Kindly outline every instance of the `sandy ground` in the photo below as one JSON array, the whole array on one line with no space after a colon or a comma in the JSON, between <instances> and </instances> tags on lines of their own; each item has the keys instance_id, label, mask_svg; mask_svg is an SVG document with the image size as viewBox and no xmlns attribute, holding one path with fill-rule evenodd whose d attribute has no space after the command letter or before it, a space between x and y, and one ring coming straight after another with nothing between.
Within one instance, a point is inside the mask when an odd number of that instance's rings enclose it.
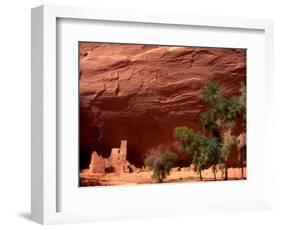
<instances>
[{"instance_id":1,"label":"sandy ground","mask_svg":"<svg viewBox=\"0 0 281 230\"><path fill-rule=\"evenodd\" d=\"M140 172L124 173L118 175L114 173L96 174L92 173L87 170L83 170L80 174L80 186L97 186L118 185L141 184L156 183L151 177L153 171ZM192 168L186 167L188 168L172 168L170 175L162 183L181 182L193 182L200 181L199 174L195 172ZM242 180L241 173L241 168L228 168L228 180ZM214 177L213 173L211 169L207 169L202 172L203 181L214 181ZM223 180L221 171L217 171L217 180ZM244 167L244 179L246 179L246 167Z\"/></svg>"}]
</instances>

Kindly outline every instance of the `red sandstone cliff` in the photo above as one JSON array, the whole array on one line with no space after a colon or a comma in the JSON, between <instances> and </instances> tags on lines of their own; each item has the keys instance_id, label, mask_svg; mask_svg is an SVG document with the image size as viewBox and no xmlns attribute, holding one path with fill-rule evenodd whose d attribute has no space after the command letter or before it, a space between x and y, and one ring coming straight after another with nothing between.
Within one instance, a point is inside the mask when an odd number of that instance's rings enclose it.
<instances>
[{"instance_id":1,"label":"red sandstone cliff","mask_svg":"<svg viewBox=\"0 0 281 230\"><path fill-rule=\"evenodd\" d=\"M110 153L112 147L119 146L120 140L128 139L128 160L135 164L142 164L146 150L156 145L173 141L173 131L176 126L188 126L200 131L199 113L205 108L201 99L201 88L207 81L217 80L228 95L238 93L241 81L246 81L246 51L241 49L204 48L184 47L129 45L90 43L80 43L80 153L81 165L88 165L90 153L94 150L105 155Z\"/></svg>"}]
</instances>

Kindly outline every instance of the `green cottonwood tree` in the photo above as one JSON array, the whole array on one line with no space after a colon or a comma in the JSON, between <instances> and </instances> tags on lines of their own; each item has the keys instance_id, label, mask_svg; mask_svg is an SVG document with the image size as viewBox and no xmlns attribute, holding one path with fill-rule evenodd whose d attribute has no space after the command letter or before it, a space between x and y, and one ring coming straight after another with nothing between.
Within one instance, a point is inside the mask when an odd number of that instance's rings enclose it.
<instances>
[{"instance_id":1,"label":"green cottonwood tree","mask_svg":"<svg viewBox=\"0 0 281 230\"><path fill-rule=\"evenodd\" d=\"M182 148L191 158L196 170L200 174L200 178L202 181L202 170L213 165L214 180L216 180L216 166L218 165L224 170L224 179L228 179L228 170L227 161L232 151L233 146L235 143L235 139L231 132L236 123L236 121L243 113L243 120L246 124L246 97L245 86L241 85L240 95L236 95L229 97L223 95L223 90L216 81L210 81L202 89L202 97L207 106L207 110L200 114L200 120L204 129L207 133L206 135L202 135L187 127L177 127L175 130L175 137L180 139Z\"/></svg>"},{"instance_id":2,"label":"green cottonwood tree","mask_svg":"<svg viewBox=\"0 0 281 230\"><path fill-rule=\"evenodd\" d=\"M237 147L239 153L238 158L239 163L240 161L241 175L241 179L245 178L244 177L244 161L246 161L246 133L245 132L241 133L236 139Z\"/></svg>"},{"instance_id":3,"label":"green cottonwood tree","mask_svg":"<svg viewBox=\"0 0 281 230\"><path fill-rule=\"evenodd\" d=\"M216 157L218 145L218 142L216 138L210 138L203 135L197 133L193 130L189 128L185 127L177 127L175 130L174 134L176 138L178 138L181 142L182 147L184 151L191 159L194 166L195 171L199 173L200 178L201 182L203 179L202 174L202 170L206 169L206 168L210 167Z\"/></svg>"},{"instance_id":4,"label":"green cottonwood tree","mask_svg":"<svg viewBox=\"0 0 281 230\"><path fill-rule=\"evenodd\" d=\"M228 129L223 132L222 138L221 151L220 149L221 155L221 159L224 166L224 179L227 180L228 178L228 173L227 160L230 155L232 151L232 149L235 143L235 138L232 134L231 136L231 129Z\"/></svg>"},{"instance_id":5,"label":"green cottonwood tree","mask_svg":"<svg viewBox=\"0 0 281 230\"><path fill-rule=\"evenodd\" d=\"M220 129L225 128L233 127L237 118L239 117L241 110L241 100L240 96L233 96L228 98L223 95L223 91L221 87L220 87L217 82L213 81L208 83L203 87L202 91L202 95L204 102L208 105L208 110L200 114L200 119L204 129L210 131L213 136L220 137Z\"/></svg>"},{"instance_id":6,"label":"green cottonwood tree","mask_svg":"<svg viewBox=\"0 0 281 230\"><path fill-rule=\"evenodd\" d=\"M246 102L247 104L246 99L246 85L243 83L241 83L240 93L239 100L240 107L241 111L242 119L243 117L243 123L245 127L246 125Z\"/></svg>"},{"instance_id":7,"label":"green cottonwood tree","mask_svg":"<svg viewBox=\"0 0 281 230\"><path fill-rule=\"evenodd\" d=\"M235 125L237 119L242 113L246 113L246 99L245 88L241 84L240 95L236 95L229 97L223 96L223 91L217 82L209 82L203 87L202 92L202 96L204 101L208 106L208 110L200 114L200 119L204 129L210 132L211 136L217 138L221 147L217 150L220 151L216 154L217 158L214 161L214 170L216 164L220 164L224 166L225 175L225 179L229 178L228 177L227 170L227 160L231 153L234 144L232 139L231 130Z\"/></svg>"}]
</instances>

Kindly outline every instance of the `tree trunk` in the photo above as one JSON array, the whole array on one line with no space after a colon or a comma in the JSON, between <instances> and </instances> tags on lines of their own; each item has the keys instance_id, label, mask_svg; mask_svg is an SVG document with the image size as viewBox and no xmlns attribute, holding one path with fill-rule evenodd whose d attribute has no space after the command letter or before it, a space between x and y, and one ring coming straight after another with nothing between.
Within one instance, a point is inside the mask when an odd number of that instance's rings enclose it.
<instances>
[{"instance_id":1,"label":"tree trunk","mask_svg":"<svg viewBox=\"0 0 281 230\"><path fill-rule=\"evenodd\" d=\"M160 171L158 183L162 183L163 179L164 175L163 177L163 173L164 172Z\"/></svg>"},{"instance_id":2,"label":"tree trunk","mask_svg":"<svg viewBox=\"0 0 281 230\"><path fill-rule=\"evenodd\" d=\"M243 160L242 151L240 151L240 162L241 174L241 178L243 181L244 177L243 166Z\"/></svg>"},{"instance_id":3,"label":"tree trunk","mask_svg":"<svg viewBox=\"0 0 281 230\"><path fill-rule=\"evenodd\" d=\"M244 179L244 166L243 168L244 164L243 163L246 152L246 147L243 147L240 151L240 160L241 174L241 179Z\"/></svg>"},{"instance_id":4,"label":"tree trunk","mask_svg":"<svg viewBox=\"0 0 281 230\"><path fill-rule=\"evenodd\" d=\"M225 176L224 180L228 180L228 168L226 164L225 166Z\"/></svg>"},{"instance_id":5,"label":"tree trunk","mask_svg":"<svg viewBox=\"0 0 281 230\"><path fill-rule=\"evenodd\" d=\"M200 181L202 181L203 180L202 175L201 169L200 171L199 169Z\"/></svg>"},{"instance_id":6,"label":"tree trunk","mask_svg":"<svg viewBox=\"0 0 281 230\"><path fill-rule=\"evenodd\" d=\"M214 165L212 169L213 171L214 177L215 182L216 180L216 166Z\"/></svg>"},{"instance_id":7,"label":"tree trunk","mask_svg":"<svg viewBox=\"0 0 281 230\"><path fill-rule=\"evenodd\" d=\"M244 175L243 164L243 159L242 154L240 160L241 174L241 179L244 179Z\"/></svg>"}]
</instances>

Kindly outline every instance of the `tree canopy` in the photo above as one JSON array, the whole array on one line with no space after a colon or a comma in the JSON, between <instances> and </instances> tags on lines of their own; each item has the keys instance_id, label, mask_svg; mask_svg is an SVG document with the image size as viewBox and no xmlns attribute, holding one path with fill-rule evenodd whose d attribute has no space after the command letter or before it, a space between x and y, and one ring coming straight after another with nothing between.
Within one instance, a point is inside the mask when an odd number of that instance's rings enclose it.
<instances>
[{"instance_id":1,"label":"tree canopy","mask_svg":"<svg viewBox=\"0 0 281 230\"><path fill-rule=\"evenodd\" d=\"M246 121L246 89L245 84L241 84L240 94L226 97L223 90L216 81L209 82L203 87L201 92L203 101L207 104L207 109L200 113L200 120L204 130L209 132L204 135L194 131L193 129L186 127L177 127L174 132L174 136L180 140L183 150L191 159L196 171L200 172L200 178L201 176L201 170L210 167L211 165L215 166L218 164L224 165L225 171L225 179L227 179L227 167L226 163L232 151L232 148L235 143L235 137L231 134L232 130L236 123L238 118L242 115L244 124ZM215 179L215 167L213 167L214 177Z\"/></svg>"},{"instance_id":2,"label":"tree canopy","mask_svg":"<svg viewBox=\"0 0 281 230\"><path fill-rule=\"evenodd\" d=\"M180 139L183 149L188 155L191 159L196 171L200 173L200 178L201 176L201 171L209 167L213 164L218 161L218 145L219 143L217 139L218 138L208 137L200 134L189 128L185 127L179 127L175 129L175 133L174 134L176 138Z\"/></svg>"},{"instance_id":3,"label":"tree canopy","mask_svg":"<svg viewBox=\"0 0 281 230\"><path fill-rule=\"evenodd\" d=\"M211 131L215 129L234 127L236 120L239 116L243 107L244 107L245 99L244 100L245 95L241 96L245 89L241 88L241 95L238 96L236 95L229 97L224 96L223 93L224 93L222 89L217 82L213 81L208 83L203 87L202 92L202 97L204 101L208 106L208 110L200 114L200 120L204 128L205 129Z\"/></svg>"}]
</instances>

